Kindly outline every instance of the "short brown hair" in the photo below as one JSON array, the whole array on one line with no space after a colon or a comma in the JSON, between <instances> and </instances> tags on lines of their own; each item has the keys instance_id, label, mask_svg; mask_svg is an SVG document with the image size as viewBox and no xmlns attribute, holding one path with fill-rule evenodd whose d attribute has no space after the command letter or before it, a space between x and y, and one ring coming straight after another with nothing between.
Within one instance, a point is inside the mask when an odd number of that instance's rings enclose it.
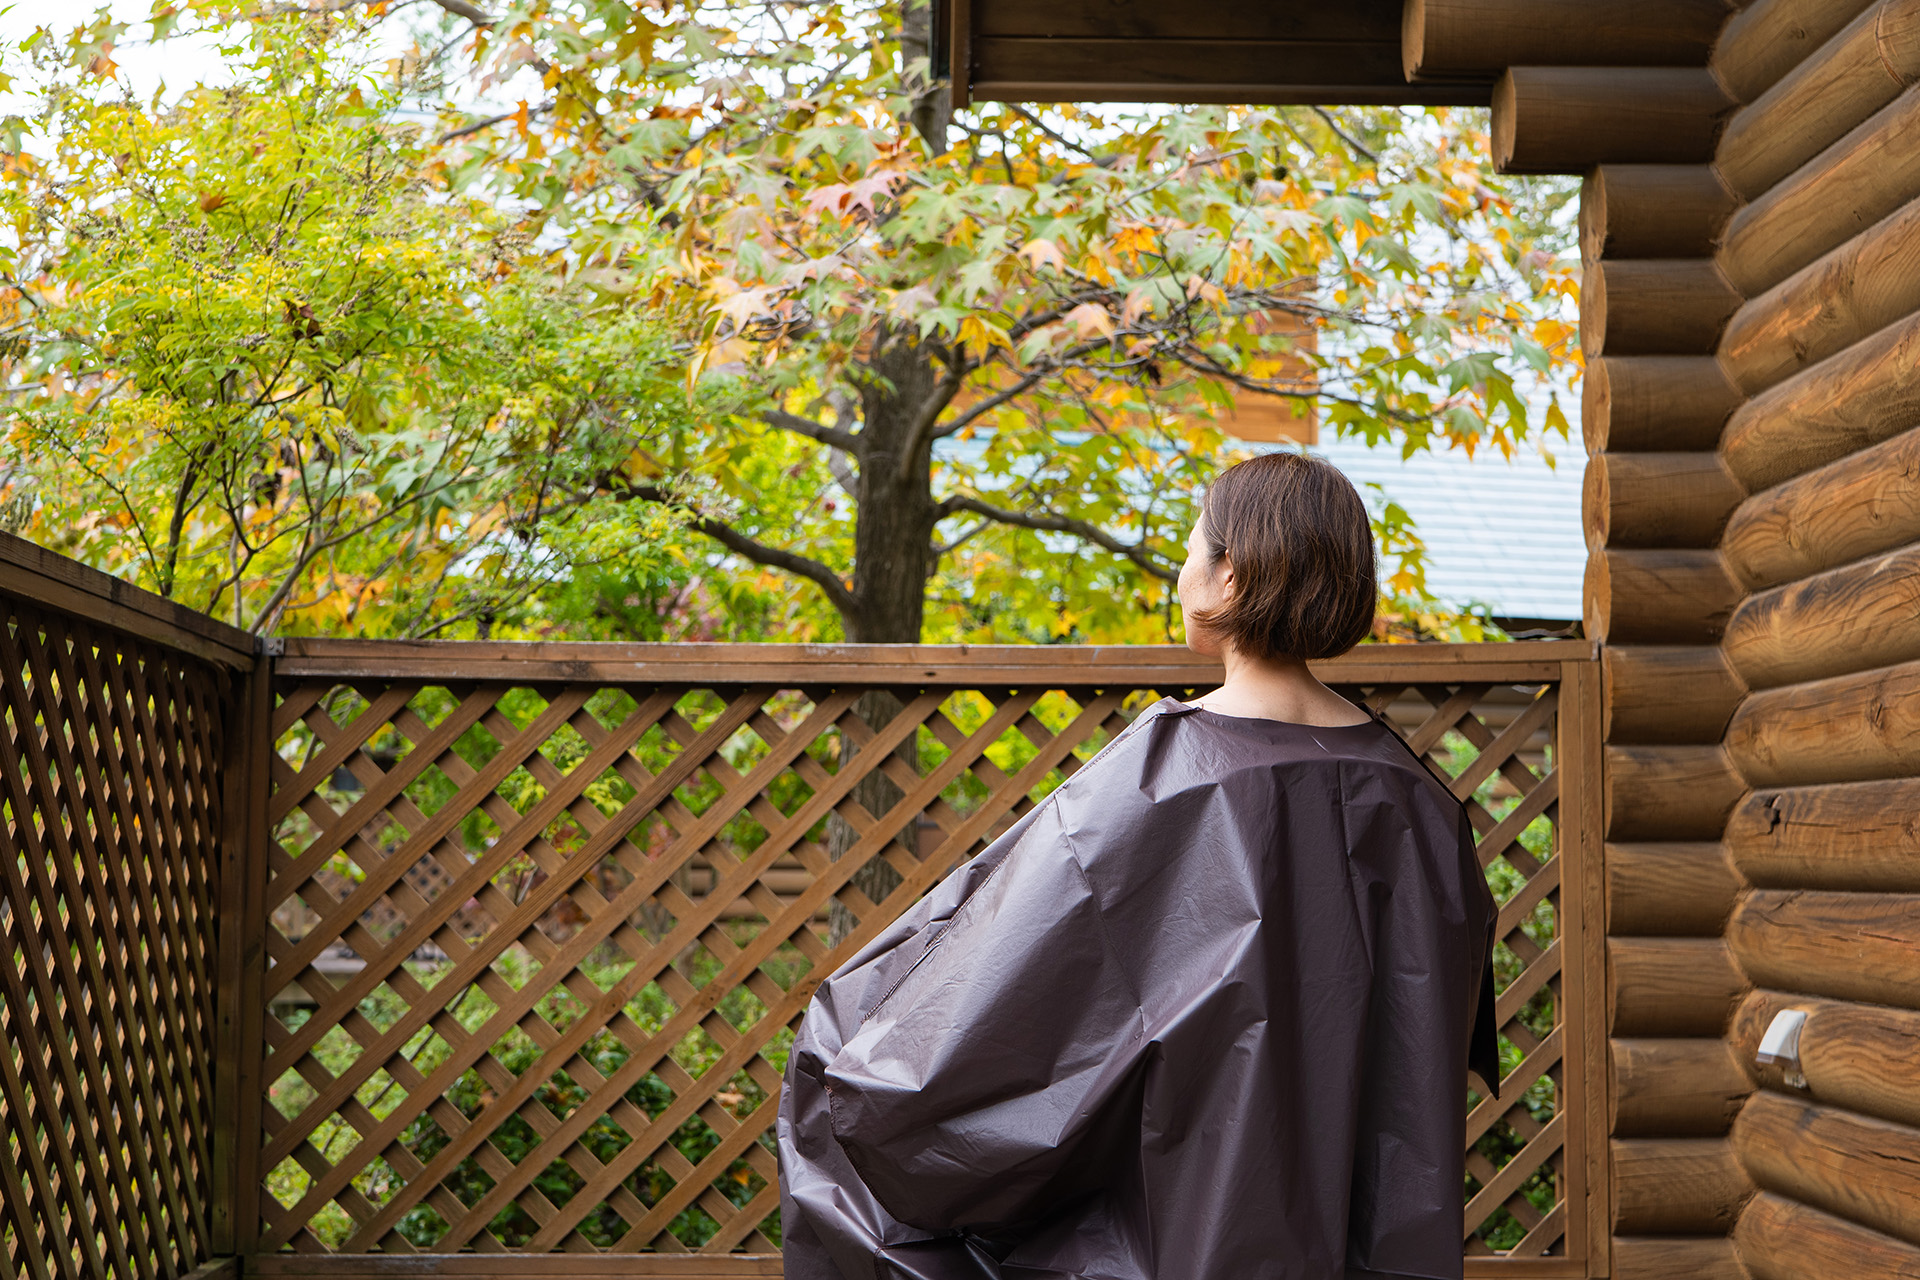
<instances>
[{"instance_id":1,"label":"short brown hair","mask_svg":"<svg viewBox=\"0 0 1920 1280\"><path fill-rule=\"evenodd\" d=\"M1378 592L1374 543L1366 507L1351 482L1330 463L1301 454L1276 452L1241 462L1218 476L1203 498L1200 523L1211 570L1225 555L1233 567L1237 590L1223 606L1194 618L1242 653L1255 658L1323 659L1342 654L1360 642L1372 628Z\"/></svg>"}]
</instances>

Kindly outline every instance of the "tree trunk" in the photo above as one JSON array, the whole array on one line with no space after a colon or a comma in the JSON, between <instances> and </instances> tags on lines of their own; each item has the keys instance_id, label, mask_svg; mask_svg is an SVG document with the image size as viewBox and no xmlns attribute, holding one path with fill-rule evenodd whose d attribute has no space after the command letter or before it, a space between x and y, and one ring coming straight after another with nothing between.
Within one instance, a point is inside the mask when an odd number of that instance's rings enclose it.
<instances>
[{"instance_id":1,"label":"tree trunk","mask_svg":"<svg viewBox=\"0 0 1920 1280\"><path fill-rule=\"evenodd\" d=\"M931 489L931 441L926 432L914 439L916 422L939 395L941 369L931 346L893 331L881 332L865 383L858 388L862 403L861 449L858 461L855 564L852 591L856 606L842 615L847 639L859 643L917 643L921 640L927 584L935 566L933 539L939 513ZM890 810L905 793L877 769L854 786L850 796L875 818ZM898 887L901 876L878 854L852 876L852 884L877 904ZM890 692L876 691L861 696L854 711L878 732L899 713L903 705ZM828 855L837 861L858 841L857 833L836 815L829 819ZM830 908L829 941L836 946L857 926L852 914L836 900ZM896 751L900 759L919 773L916 739L910 736ZM910 823L898 836L909 854L916 854L916 824ZM849 768L857 751L854 742L842 736L841 768Z\"/></svg>"}]
</instances>

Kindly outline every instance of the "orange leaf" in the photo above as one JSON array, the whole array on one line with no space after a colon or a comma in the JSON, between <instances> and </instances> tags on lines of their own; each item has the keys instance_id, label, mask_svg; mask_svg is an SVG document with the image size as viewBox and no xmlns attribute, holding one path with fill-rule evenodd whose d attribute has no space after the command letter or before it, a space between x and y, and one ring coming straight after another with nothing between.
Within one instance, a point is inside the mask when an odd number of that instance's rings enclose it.
<instances>
[{"instance_id":1,"label":"orange leaf","mask_svg":"<svg viewBox=\"0 0 1920 1280\"><path fill-rule=\"evenodd\" d=\"M225 205L229 198L222 192L201 192L198 197L198 205L203 212L211 213Z\"/></svg>"}]
</instances>

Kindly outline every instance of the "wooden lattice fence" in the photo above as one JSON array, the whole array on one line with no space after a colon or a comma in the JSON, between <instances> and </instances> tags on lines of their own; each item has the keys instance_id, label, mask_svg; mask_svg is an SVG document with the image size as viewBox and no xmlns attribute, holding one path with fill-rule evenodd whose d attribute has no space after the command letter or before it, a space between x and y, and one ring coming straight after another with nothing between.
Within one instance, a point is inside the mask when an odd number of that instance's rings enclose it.
<instances>
[{"instance_id":1,"label":"wooden lattice fence","mask_svg":"<svg viewBox=\"0 0 1920 1280\"><path fill-rule=\"evenodd\" d=\"M0 564L0 921L0 1277L175 1276L231 1248L232 1077L235 1044L222 1022L218 920L228 888L223 850L241 847L228 804L237 674L251 665L251 640L181 611L126 607L92 578L15 542Z\"/></svg>"},{"instance_id":2,"label":"wooden lattice fence","mask_svg":"<svg viewBox=\"0 0 1920 1280\"><path fill-rule=\"evenodd\" d=\"M579 1254L699 1255L728 1275L777 1270L778 1206L772 1124L786 1046L816 982L1089 757L1144 704L1206 686L1213 670L1180 650L869 651L788 647L386 646L294 641L276 665L266 1035L260 1251L382 1259L449 1253ZM1582 645L1371 650L1326 666L1347 696L1383 708L1469 802L1502 911L1498 960L1506 1078L1501 1101L1470 1099L1466 1252L1482 1267L1578 1268L1593 1229L1585 1163L1597 1146L1590 1033L1569 1030L1593 1010L1591 955L1568 960L1567 929L1591 905L1564 889L1595 821L1563 798L1582 722L1566 711L1591 674ZM309 1264L284 1256L264 1267L302 1273Z\"/></svg>"},{"instance_id":3,"label":"wooden lattice fence","mask_svg":"<svg viewBox=\"0 0 1920 1280\"><path fill-rule=\"evenodd\" d=\"M235 1265L258 1275L778 1275L779 1231L772 1121L786 1048L814 985L950 869L1036 803L1152 699L1203 689L1218 671L1182 650L463 645L299 641L255 659L250 639L0 536L3 846L0 862L0 1277L162 1277ZM1472 806L1483 862L1502 904L1498 961L1504 1060L1502 1100L1466 1099L1468 1274L1589 1275L1604 1232L1594 663L1584 644L1370 648L1322 670L1349 697L1383 709Z\"/></svg>"}]
</instances>

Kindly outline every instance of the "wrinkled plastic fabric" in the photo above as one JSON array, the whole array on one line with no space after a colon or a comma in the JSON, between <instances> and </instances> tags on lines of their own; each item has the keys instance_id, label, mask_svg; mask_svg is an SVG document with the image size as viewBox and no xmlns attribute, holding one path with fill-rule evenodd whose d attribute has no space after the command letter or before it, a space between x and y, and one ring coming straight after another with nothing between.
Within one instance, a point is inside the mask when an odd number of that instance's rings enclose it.
<instances>
[{"instance_id":1,"label":"wrinkled plastic fabric","mask_svg":"<svg viewBox=\"0 0 1920 1280\"><path fill-rule=\"evenodd\" d=\"M1330 728L1230 717L1168 699L1154 705L1091 762L820 986L792 1049L778 1121L786 1277L790 1280L1300 1280L1387 1274L1457 1280L1462 1274L1465 1071L1498 1081L1491 958L1495 914L1463 808L1382 721Z\"/></svg>"}]
</instances>

